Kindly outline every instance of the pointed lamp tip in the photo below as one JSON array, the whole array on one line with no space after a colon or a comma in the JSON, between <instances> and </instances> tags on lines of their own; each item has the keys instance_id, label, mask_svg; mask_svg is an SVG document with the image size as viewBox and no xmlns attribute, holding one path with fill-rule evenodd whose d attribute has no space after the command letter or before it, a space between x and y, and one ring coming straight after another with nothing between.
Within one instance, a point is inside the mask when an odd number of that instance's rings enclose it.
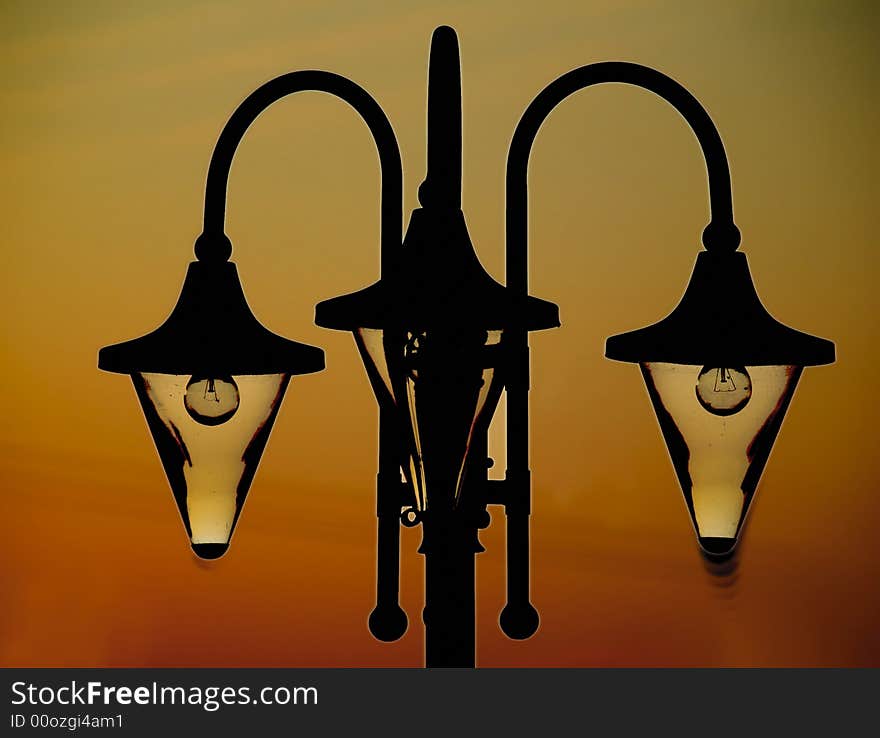
<instances>
[{"instance_id":1,"label":"pointed lamp tip","mask_svg":"<svg viewBox=\"0 0 880 738\"><path fill-rule=\"evenodd\" d=\"M722 562L732 558L736 550L737 538L719 537L699 537L699 545L704 556L711 561L716 562Z\"/></svg>"},{"instance_id":2,"label":"pointed lamp tip","mask_svg":"<svg viewBox=\"0 0 880 738\"><path fill-rule=\"evenodd\" d=\"M198 558L205 560L213 560L218 559L226 553L229 547L229 543L191 543L192 549Z\"/></svg>"}]
</instances>

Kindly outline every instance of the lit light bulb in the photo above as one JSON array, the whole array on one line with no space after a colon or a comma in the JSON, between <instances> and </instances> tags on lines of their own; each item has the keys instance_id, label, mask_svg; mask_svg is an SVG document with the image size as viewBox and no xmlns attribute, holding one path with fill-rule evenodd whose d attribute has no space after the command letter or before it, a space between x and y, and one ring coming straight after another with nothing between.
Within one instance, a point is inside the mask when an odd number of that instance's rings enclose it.
<instances>
[{"instance_id":1,"label":"lit light bulb","mask_svg":"<svg viewBox=\"0 0 880 738\"><path fill-rule=\"evenodd\" d=\"M697 398L704 409L715 415L724 416L732 415L742 410L749 401L752 395L751 378L744 367L704 367L700 372L697 380L696 389Z\"/></svg>"},{"instance_id":2,"label":"lit light bulb","mask_svg":"<svg viewBox=\"0 0 880 738\"><path fill-rule=\"evenodd\" d=\"M239 393L237 385L230 376L212 378L193 376L187 385L184 400L185 407L190 416L197 422L204 425L215 426L226 422L235 414L239 406Z\"/></svg>"}]
</instances>

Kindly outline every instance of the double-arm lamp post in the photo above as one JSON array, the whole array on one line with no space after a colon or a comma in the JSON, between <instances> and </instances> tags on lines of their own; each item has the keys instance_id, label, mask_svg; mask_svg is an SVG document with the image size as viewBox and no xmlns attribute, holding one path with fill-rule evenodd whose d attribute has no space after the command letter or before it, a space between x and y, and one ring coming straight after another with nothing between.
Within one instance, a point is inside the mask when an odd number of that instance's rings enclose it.
<instances>
[{"instance_id":1,"label":"double-arm lamp post","mask_svg":"<svg viewBox=\"0 0 880 738\"><path fill-rule=\"evenodd\" d=\"M529 331L559 327L557 305L528 295L527 174L531 146L543 121L559 103L578 90L599 83L626 83L652 91L674 106L696 134L706 160L712 214L691 279L679 306L658 324L607 339L606 357L640 365L704 555L717 562L732 555L760 476L803 367L834 362L834 344L781 325L766 312L756 295L733 216L729 169L722 141L707 112L683 86L653 69L631 63L609 62L578 67L549 84L530 104L516 128L508 154L506 192L506 287L491 279L477 259L461 212L461 98L458 41L451 27L434 31L429 66L427 175L402 243L402 166L394 132L380 107L362 88L344 77L321 71L298 71L270 80L247 97L225 125L212 156L207 179L204 222L178 303L165 323L147 336L100 350L99 368L131 375L195 554L209 560L225 553L290 378L324 369L322 350L276 336L258 322L247 306L224 230L227 178L237 145L256 116L281 97L310 89L339 96L361 115L374 137L381 165L381 279L365 289L317 304L317 325L352 332L379 404L377 603L368 621L373 636L389 642L403 636L408 620L399 605L399 525L422 525L426 573L426 661L428 666L474 666L474 555L482 550L477 531L488 525L487 504L504 505L507 521L507 603L500 616L501 629L512 639L529 638L540 622L529 596L529 522L531 490L528 452ZM504 481L488 480L487 431L502 392L507 392L507 468Z\"/></svg>"}]
</instances>

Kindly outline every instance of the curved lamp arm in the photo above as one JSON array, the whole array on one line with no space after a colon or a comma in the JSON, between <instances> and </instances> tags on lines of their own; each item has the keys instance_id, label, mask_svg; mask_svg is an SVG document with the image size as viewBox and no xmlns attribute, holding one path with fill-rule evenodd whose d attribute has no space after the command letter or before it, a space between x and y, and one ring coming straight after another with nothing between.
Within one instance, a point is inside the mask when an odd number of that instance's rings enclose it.
<instances>
[{"instance_id":1,"label":"curved lamp arm","mask_svg":"<svg viewBox=\"0 0 880 738\"><path fill-rule=\"evenodd\" d=\"M202 261L227 261L231 254L231 243L224 232L227 184L230 169L237 147L248 128L263 111L281 98L303 91L317 91L329 93L348 103L361 117L370 129L378 151L381 170L381 260L383 270L388 267L401 243L403 207L401 157L394 132L384 112L375 100L360 86L344 77L327 71L305 70L285 74L271 80L255 90L236 109L224 127L215 146L209 166L205 195L204 228L195 245L196 257Z\"/></svg>"},{"instance_id":2,"label":"curved lamp arm","mask_svg":"<svg viewBox=\"0 0 880 738\"><path fill-rule=\"evenodd\" d=\"M239 105L225 125L214 148L208 171L205 198L203 233L196 239L195 252L199 261L222 262L229 259L233 246L224 231L228 176L236 150L248 128L263 111L281 98L303 91L318 91L332 94L349 104L366 123L373 137L379 156L381 172L381 270L388 270L402 243L403 202L401 156L394 132L383 110L365 90L347 78L326 71L304 70L285 74L271 80L255 90ZM370 630L381 640L396 640L406 631L407 617L398 604L399 550L399 498L396 471L396 453L392 419L380 413L380 470L377 487L379 525L377 606L370 617Z\"/></svg>"},{"instance_id":3,"label":"curved lamp arm","mask_svg":"<svg viewBox=\"0 0 880 738\"><path fill-rule=\"evenodd\" d=\"M527 108L516 127L508 154L506 176L506 285L518 295L528 295L528 195L527 172L532 145L543 122L558 104L580 89L603 83L625 83L651 91L670 103L689 124L702 148L708 174L711 218L701 237L707 250L736 251L740 242L740 233L734 222L729 166L721 138L709 115L696 98L675 80L651 68L629 62L604 62L579 67L559 77L542 90ZM538 614L530 603L529 586L529 551L530 475L528 463L528 410L529 364L528 333L524 330L514 330L506 339L510 358L507 381L507 505L507 603L501 614L501 628L511 638L527 638L535 632L539 623Z\"/></svg>"},{"instance_id":4,"label":"curved lamp arm","mask_svg":"<svg viewBox=\"0 0 880 738\"><path fill-rule=\"evenodd\" d=\"M587 87L604 83L625 83L651 91L671 104L688 123L699 142L705 159L709 183L711 219L701 237L707 250L736 250L740 242L740 233L734 222L729 166L721 137L705 109L689 91L673 79L649 67L627 62L602 62L577 68L561 76L544 88L528 107L516 127L508 153L506 181L506 286L523 294L527 294L527 224L528 220L527 173L531 148L542 123L557 105L572 94Z\"/></svg>"}]
</instances>

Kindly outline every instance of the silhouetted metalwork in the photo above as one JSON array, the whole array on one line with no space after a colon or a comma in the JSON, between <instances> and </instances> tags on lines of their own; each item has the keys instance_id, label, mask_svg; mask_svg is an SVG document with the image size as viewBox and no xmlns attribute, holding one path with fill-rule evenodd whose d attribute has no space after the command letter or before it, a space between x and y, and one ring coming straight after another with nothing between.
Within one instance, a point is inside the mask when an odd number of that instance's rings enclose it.
<instances>
[{"instance_id":1,"label":"silhouetted metalwork","mask_svg":"<svg viewBox=\"0 0 880 738\"><path fill-rule=\"evenodd\" d=\"M711 220L701 235L706 251L700 253L690 282L678 307L667 318L652 326L607 339L606 357L640 364L704 555L719 561L731 557L759 479L803 367L834 362L833 343L792 329L771 318L754 290L745 255L736 252L742 238L734 220L729 168L721 137L708 114L692 94L674 80L651 68L624 62L604 62L573 69L547 86L528 107L515 130L507 160L507 286L521 296L528 293L528 238L527 171L532 144L544 120L560 102L581 89L602 83L624 83L651 91L670 103L691 127L703 151L708 176ZM523 331L509 336L519 359L508 375L508 456L521 465L512 475L528 480L528 341ZM703 436L725 438L724 452L742 460L712 466L712 452L690 445L667 407L671 401L690 427L698 423L692 417L700 403ZM753 385L744 367L778 367L760 370L759 398L742 414L751 397ZM657 389L657 373L665 374L663 383L674 390L665 403ZM701 386L718 374L719 381L712 383L709 400ZM680 367L674 380L663 368L666 364ZM766 392L779 385L777 394ZM736 389L736 375L743 377Z\"/></svg>"},{"instance_id":2,"label":"silhouetted metalwork","mask_svg":"<svg viewBox=\"0 0 880 738\"><path fill-rule=\"evenodd\" d=\"M289 73L267 82L244 100L224 127L212 156L206 183L204 229L194 245L198 261L190 264L178 303L164 324L147 336L100 350L99 367L103 370L131 374L195 553L203 558L217 558L225 553L290 376L323 370L325 357L320 349L284 339L266 330L252 314L244 296L235 265L227 262L233 248L224 230L227 181L234 153L248 127L265 109L283 97L303 91L322 91L346 101L366 121L378 149L382 174L380 247L383 267L399 245L402 216L402 171L400 154L392 128L380 107L366 91L346 78L320 70ZM240 454L244 464L230 469L223 476L198 474L191 449L206 432L203 421L163 413L152 383L145 373L185 377L169 389L184 403L184 389L191 377L203 376L212 382L219 377L281 375L279 396L262 398L273 404L265 417L254 418L253 438L228 446L227 452ZM390 478L388 470L396 464L393 434L384 429L391 424L383 420L380 438L380 478ZM203 541L192 525L192 508L198 508L215 522L207 523L209 541ZM231 497L230 504L209 506L197 500L223 497ZM229 434L231 425L218 425L217 433Z\"/></svg>"},{"instance_id":3,"label":"silhouetted metalwork","mask_svg":"<svg viewBox=\"0 0 880 738\"><path fill-rule=\"evenodd\" d=\"M412 494L404 510L423 524L424 538L420 551L426 556L426 655L429 666L471 666L474 662L474 554L483 550L476 531L486 522L487 484L486 439L489 423L505 383L506 353L505 333L512 330L538 330L559 325L557 306L529 295L518 296L492 279L477 260L461 210L461 110L460 65L457 38L451 28L438 28L433 35L429 69L427 177L418 190L422 207L413 213L398 259L378 282L358 292L324 301L316 307L316 322L325 327L353 331L380 405L399 419L401 461Z\"/></svg>"},{"instance_id":4,"label":"silhouetted metalwork","mask_svg":"<svg viewBox=\"0 0 880 738\"><path fill-rule=\"evenodd\" d=\"M426 665L472 667L475 660L474 556L483 550L477 532L489 524L488 505L503 505L506 514L507 601L498 619L505 634L517 640L532 636L540 619L530 599L529 331L559 327L558 306L528 294L528 165L532 145L544 120L558 104L577 91L599 83L623 83L646 89L668 101L688 122L705 154L712 217L702 234L704 246L679 307L658 324L607 339L606 357L639 364L710 571L727 575L735 568L734 550L760 476L803 368L834 361L834 344L784 326L767 313L756 294L734 221L729 167L721 138L705 109L684 87L654 69L625 62L594 63L568 72L551 83L531 102L515 129L508 154L506 178L506 287L485 272L474 250L461 209L462 149L461 83L458 41L453 29L441 26L433 33L429 66L427 172L405 236L402 240L402 167L394 132L380 107L362 88L343 77L323 71L292 72L272 80L249 95L229 119L216 144L207 176L204 223L177 307L161 327L145 337L100 350L99 368L131 375L195 552L202 558L220 557L226 549L290 377L323 369L323 351L276 336L259 324L247 307L224 230L227 182L235 150L251 123L276 100L304 90L325 91L345 101L365 120L376 142L381 168L381 275L367 288L318 303L314 319L319 326L352 332L380 409L377 491L377 596L368 624L375 638L391 642L406 633L407 617L399 605L400 526L422 525L426 580ZM503 391L507 394L507 468L503 480L488 480L488 428Z\"/></svg>"}]
</instances>

